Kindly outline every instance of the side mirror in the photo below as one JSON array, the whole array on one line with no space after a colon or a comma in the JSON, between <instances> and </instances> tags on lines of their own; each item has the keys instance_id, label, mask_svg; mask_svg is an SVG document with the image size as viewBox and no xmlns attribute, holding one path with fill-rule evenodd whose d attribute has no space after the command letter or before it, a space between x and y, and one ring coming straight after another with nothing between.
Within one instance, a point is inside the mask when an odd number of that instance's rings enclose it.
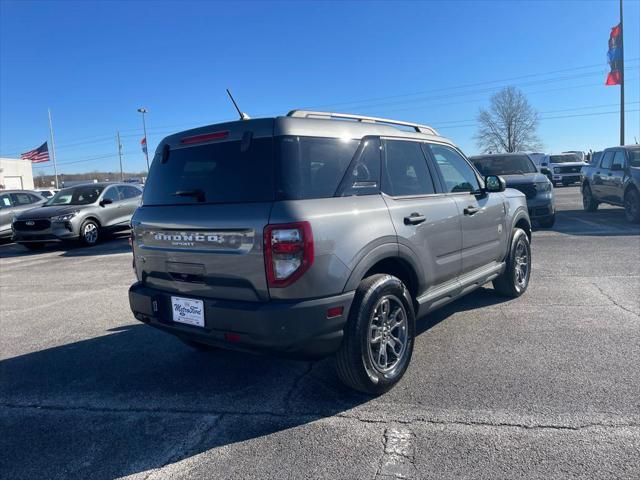
<instances>
[{"instance_id":1,"label":"side mirror","mask_svg":"<svg viewBox=\"0 0 640 480\"><path fill-rule=\"evenodd\" d=\"M506 187L506 182L502 177L495 175L489 175L485 177L485 192L501 192L505 191Z\"/></svg>"},{"instance_id":2,"label":"side mirror","mask_svg":"<svg viewBox=\"0 0 640 480\"><path fill-rule=\"evenodd\" d=\"M544 167L548 166L548 163L544 162L546 163L541 163L541 166Z\"/></svg>"},{"instance_id":3,"label":"side mirror","mask_svg":"<svg viewBox=\"0 0 640 480\"><path fill-rule=\"evenodd\" d=\"M111 204L113 203L113 200L106 198L102 200L101 199L100 203L99 203L101 207L105 207L103 206Z\"/></svg>"},{"instance_id":4,"label":"side mirror","mask_svg":"<svg viewBox=\"0 0 640 480\"><path fill-rule=\"evenodd\" d=\"M612 164L611 169L611 171L621 171L623 169L621 164Z\"/></svg>"},{"instance_id":5,"label":"side mirror","mask_svg":"<svg viewBox=\"0 0 640 480\"><path fill-rule=\"evenodd\" d=\"M551 174L550 170L547 168L541 168L540 171L541 173L546 175Z\"/></svg>"}]
</instances>

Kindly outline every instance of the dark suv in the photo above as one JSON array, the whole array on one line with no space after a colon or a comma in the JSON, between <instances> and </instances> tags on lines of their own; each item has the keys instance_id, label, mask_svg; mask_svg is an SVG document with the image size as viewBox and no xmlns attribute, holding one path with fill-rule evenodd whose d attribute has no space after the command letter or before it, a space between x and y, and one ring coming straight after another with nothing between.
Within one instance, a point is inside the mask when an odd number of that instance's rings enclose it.
<instances>
[{"instance_id":1,"label":"dark suv","mask_svg":"<svg viewBox=\"0 0 640 480\"><path fill-rule=\"evenodd\" d=\"M591 212L595 211L601 202L624 207L626 219L633 223L640 223L640 145L629 145L631 146L615 147L605 149L599 158L591 164L583 167L581 173L582 181L581 186L584 210Z\"/></svg>"},{"instance_id":2,"label":"dark suv","mask_svg":"<svg viewBox=\"0 0 640 480\"><path fill-rule=\"evenodd\" d=\"M531 269L530 224L525 197L520 191L505 188L504 180L497 176L482 177L456 146L427 126L370 117L322 112L294 111L283 117L244 120L208 126L168 136L158 145L140 206L132 218L134 266L138 281L130 288L129 301L136 319L170 333L196 347L212 346L243 350L288 352L309 357L336 355L338 376L351 388L375 394L388 390L402 377L410 361L414 343L415 319L491 281L499 292L516 298L527 289Z\"/></svg>"},{"instance_id":3,"label":"dark suv","mask_svg":"<svg viewBox=\"0 0 640 480\"><path fill-rule=\"evenodd\" d=\"M536 221L542 228L551 228L555 222L555 198L552 184L544 174L540 173L528 155L523 153L505 153L503 154L489 154L470 157L475 167L484 175L500 175L505 179L507 187L516 189L525 194L531 220Z\"/></svg>"}]
</instances>

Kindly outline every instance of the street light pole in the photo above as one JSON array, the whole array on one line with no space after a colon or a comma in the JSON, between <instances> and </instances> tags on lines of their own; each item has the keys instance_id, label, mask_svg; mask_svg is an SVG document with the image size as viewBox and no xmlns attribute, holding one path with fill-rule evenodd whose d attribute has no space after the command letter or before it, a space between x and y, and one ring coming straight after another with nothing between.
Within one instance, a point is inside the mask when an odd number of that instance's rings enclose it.
<instances>
[{"instance_id":1,"label":"street light pole","mask_svg":"<svg viewBox=\"0 0 640 480\"><path fill-rule=\"evenodd\" d=\"M145 145L145 152L147 167L147 173L149 173L150 166L149 165L148 146L148 142L146 129L145 114L148 113L147 109L143 107L137 109L137 111L142 114L143 126Z\"/></svg>"}]
</instances>

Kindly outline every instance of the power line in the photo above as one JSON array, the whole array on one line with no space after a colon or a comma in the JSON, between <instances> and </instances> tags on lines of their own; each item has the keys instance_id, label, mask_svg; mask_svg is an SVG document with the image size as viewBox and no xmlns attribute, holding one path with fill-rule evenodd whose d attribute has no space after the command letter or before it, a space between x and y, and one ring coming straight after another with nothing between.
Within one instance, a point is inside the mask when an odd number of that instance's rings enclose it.
<instances>
[{"instance_id":1,"label":"power line","mask_svg":"<svg viewBox=\"0 0 640 480\"><path fill-rule=\"evenodd\" d=\"M399 98L408 96L423 95L423 94L450 90L485 85L495 83L508 82L525 78L538 76L542 76L588 68L600 67L605 68L604 62L603 63L593 64L546 72L525 75L503 79L473 83L435 89L426 90L408 93L377 97L372 97L364 99L339 102L308 107L309 109L313 109L344 105L348 105L358 103L364 103L372 101L384 100L394 98ZM625 60L627 64L640 60L640 57Z\"/></svg>"},{"instance_id":2,"label":"power line","mask_svg":"<svg viewBox=\"0 0 640 480\"><path fill-rule=\"evenodd\" d=\"M540 117L540 120L545 120L558 119L580 117L594 116L614 114L619 114L619 109L614 111L602 112L595 112L582 114L564 115L560 116ZM478 125L476 121L469 119L467 124L446 126L436 126L437 130L446 129L465 128L474 127ZM633 110L626 110L627 113L640 112L640 109L635 109Z\"/></svg>"},{"instance_id":3,"label":"power line","mask_svg":"<svg viewBox=\"0 0 640 480\"><path fill-rule=\"evenodd\" d=\"M364 109L410 102L421 102L474 94L490 92L500 87L494 87L464 92L452 93L440 96L414 99L409 99L402 101L373 104L369 102L422 95L429 93L440 92L513 81L523 79L569 72L597 67L603 67L603 63L597 63L550 71L517 76L504 79L479 82L401 94L346 101L315 106L306 108L313 109L344 105L352 105L356 108ZM58 144L58 150L93 144L111 142L113 134L107 135L95 135L75 138L66 143ZM587 76L593 76L605 73L607 69L600 69L596 71L580 73L573 75L531 81L515 86L526 86L538 84L561 82ZM149 129L149 133L158 134L165 133L167 130L157 130L188 125L198 126L196 122L159 126ZM137 136L142 130L136 129L121 130L121 132L136 132L136 134L122 136L128 138ZM640 60L640 57L625 60L627 64ZM199 124L208 122L215 123L223 119L207 120ZM10 154L3 154L3 156L19 156L17 151ZM355 104L363 104L357 108ZM271 112L267 116L275 113Z\"/></svg>"}]
</instances>

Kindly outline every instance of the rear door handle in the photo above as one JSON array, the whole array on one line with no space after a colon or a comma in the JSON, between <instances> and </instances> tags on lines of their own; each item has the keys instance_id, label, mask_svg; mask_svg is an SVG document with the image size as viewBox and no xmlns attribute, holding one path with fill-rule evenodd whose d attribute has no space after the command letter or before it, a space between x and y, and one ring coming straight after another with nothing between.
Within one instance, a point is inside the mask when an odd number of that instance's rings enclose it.
<instances>
[{"instance_id":1,"label":"rear door handle","mask_svg":"<svg viewBox=\"0 0 640 480\"><path fill-rule=\"evenodd\" d=\"M470 216L476 214L480 209L476 207L472 206L465 207L463 211L465 215L469 215Z\"/></svg>"},{"instance_id":2,"label":"rear door handle","mask_svg":"<svg viewBox=\"0 0 640 480\"><path fill-rule=\"evenodd\" d=\"M426 217L425 216L415 212L410 215L411 216L404 217L404 221L405 225L416 225L422 223L426 221Z\"/></svg>"}]
</instances>

